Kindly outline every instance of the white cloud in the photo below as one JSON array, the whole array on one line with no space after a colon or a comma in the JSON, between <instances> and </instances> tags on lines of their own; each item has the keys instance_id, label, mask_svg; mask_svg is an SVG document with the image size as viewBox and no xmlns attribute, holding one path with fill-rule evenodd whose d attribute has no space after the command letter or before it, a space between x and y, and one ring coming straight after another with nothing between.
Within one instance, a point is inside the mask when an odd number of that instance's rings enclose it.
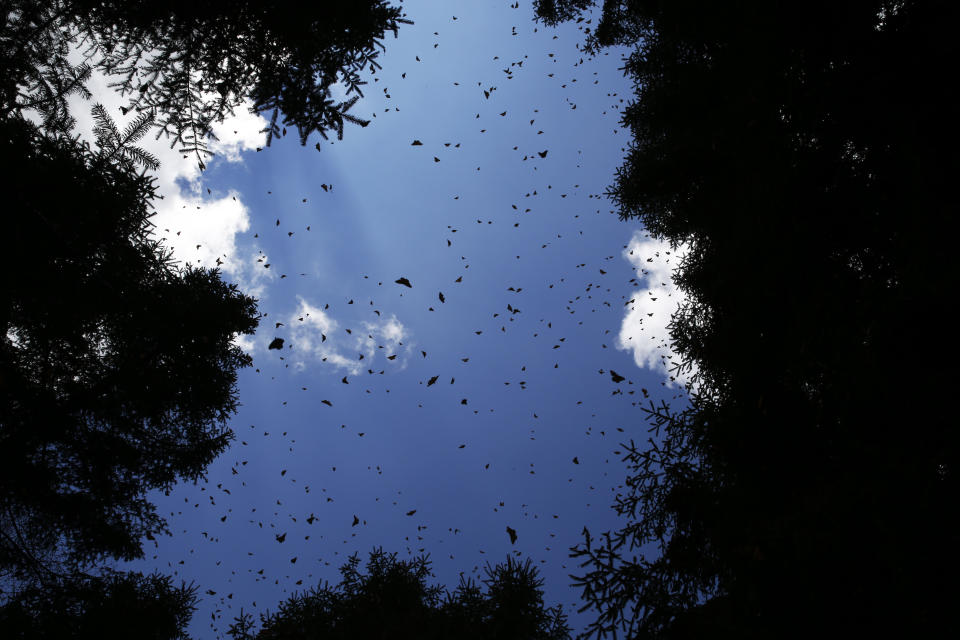
<instances>
[{"instance_id":1,"label":"white cloud","mask_svg":"<svg viewBox=\"0 0 960 640\"><path fill-rule=\"evenodd\" d=\"M302 297L297 296L298 306L284 323L288 329L289 340L293 353L295 369L302 370L312 363L324 363L344 370L353 376L364 370L383 365L378 356L384 359L391 355L404 356L409 353L412 345L404 342L410 334L400 321L393 315L376 322L365 322L349 332L323 310L312 305ZM402 367L406 359L396 363Z\"/></svg>"},{"instance_id":2,"label":"white cloud","mask_svg":"<svg viewBox=\"0 0 960 640\"><path fill-rule=\"evenodd\" d=\"M395 354L399 356L408 354L412 348L412 342L403 343L409 336L406 329L393 314L387 318L383 318L378 323L364 322L364 332L358 337L356 346L364 351L367 357L373 362L377 351L384 351L384 357ZM405 366L405 357L398 364L401 369Z\"/></svg>"},{"instance_id":3,"label":"white cloud","mask_svg":"<svg viewBox=\"0 0 960 640\"><path fill-rule=\"evenodd\" d=\"M208 267L220 266L226 273L236 278L241 275L245 267L237 256L236 236L249 230L249 211L235 191L221 194L207 192L204 177L194 156L181 154L177 148L171 148L169 139L151 133L136 143L160 159L161 167L156 173L158 193L163 198L155 200L154 232L173 252L174 259L186 263ZM216 155L211 162L242 162L242 152L254 149L264 141L261 131L266 125L265 120L241 105L234 115L213 128L218 139L210 145ZM91 107L98 102L103 105L121 130L136 116L132 113L124 116L119 108L127 101L108 85L108 78L95 72L87 86L94 97L89 101L74 95L69 102L70 109L77 122L75 132L92 144L94 140Z\"/></svg>"},{"instance_id":4,"label":"white cloud","mask_svg":"<svg viewBox=\"0 0 960 640\"><path fill-rule=\"evenodd\" d=\"M265 290L264 281L275 278L274 274L254 263L259 255L253 254L247 263L237 259L236 236L249 230L249 211L234 190L216 198L204 190L203 175L194 157L186 157L170 145L169 140L151 133L136 143L160 160L160 168L155 174L158 198L154 199L153 235L172 251L174 259L181 262L208 267L220 267L250 295L261 298ZM121 130L135 118L135 114L124 115L119 107L127 102L112 88L104 74L95 71L87 85L92 97L88 100L76 94L68 98L69 110L75 121L74 133L91 145L95 145L94 122L91 110L94 104L101 103ZM218 138L210 147L217 155L215 161L242 162L241 152L255 148L262 140L265 121L241 107L234 116L213 127ZM252 336L236 335L233 342L249 353L253 351L254 343ZM73 63L80 62L81 55L75 51L71 54ZM28 111L27 117L39 122L38 114Z\"/></svg>"},{"instance_id":5,"label":"white cloud","mask_svg":"<svg viewBox=\"0 0 960 640\"><path fill-rule=\"evenodd\" d=\"M230 272L231 276L236 280L243 292L261 300L266 294L267 284L277 279L277 270L269 268L270 262L269 256L259 249L251 247L244 257L237 259L232 265Z\"/></svg>"},{"instance_id":6,"label":"white cloud","mask_svg":"<svg viewBox=\"0 0 960 640\"><path fill-rule=\"evenodd\" d=\"M237 108L235 114L222 122L213 124L213 132L217 139L212 146L212 150L230 162L242 162L240 153L244 151L254 151L265 143L265 136L262 132L266 125L266 120L257 114L253 113L245 104Z\"/></svg>"},{"instance_id":7,"label":"white cloud","mask_svg":"<svg viewBox=\"0 0 960 640\"><path fill-rule=\"evenodd\" d=\"M224 198L213 199L178 191L156 204L157 212L153 219L155 235L164 240L164 244L173 250L175 258L182 262L209 267L221 266L225 271L236 273L242 268L237 262L236 235L249 230L249 217L248 210L241 200L232 192Z\"/></svg>"},{"instance_id":8,"label":"white cloud","mask_svg":"<svg viewBox=\"0 0 960 640\"><path fill-rule=\"evenodd\" d=\"M394 345L399 345L408 335L403 325L398 321L394 315L390 316L379 324L364 323L368 330L373 332L385 341Z\"/></svg>"},{"instance_id":9,"label":"white cloud","mask_svg":"<svg viewBox=\"0 0 960 640\"><path fill-rule=\"evenodd\" d=\"M668 326L672 315L685 300L684 294L673 283L672 274L682 261L686 248L682 246L674 250L666 243L635 232L623 255L635 268L639 288L635 290L627 304L617 343L618 350L632 351L636 366L662 372L668 377L676 375L670 371L678 358L671 348ZM685 385L689 382L690 371L675 381Z\"/></svg>"},{"instance_id":10,"label":"white cloud","mask_svg":"<svg viewBox=\"0 0 960 640\"><path fill-rule=\"evenodd\" d=\"M255 340L253 336L242 334L236 334L233 338L233 343L241 348L245 353L251 354L255 348Z\"/></svg>"},{"instance_id":11,"label":"white cloud","mask_svg":"<svg viewBox=\"0 0 960 640\"><path fill-rule=\"evenodd\" d=\"M172 251L174 259L182 263L211 268L220 266L229 280L236 281L244 292L259 298L264 296L267 282L275 278L274 274L256 262L260 255L253 253L245 260L238 256L237 236L250 228L249 211L236 192L217 194L208 192L196 157L183 154L166 139L151 133L136 143L160 160L160 168L155 174L158 198L154 200L153 234ZM242 162L242 152L253 150L264 142L265 120L254 113L245 104L238 107L234 115L213 126L216 138L209 147L216 154L211 162ZM127 102L109 84L108 78L95 71L87 86L93 96L89 101L75 94L68 101L70 112L76 121L74 132L93 146L95 140L91 107L97 103L102 104L121 130L137 115L132 113L124 115L119 108ZM237 335L233 341L248 353L254 351L253 337ZM73 62L79 62L81 54L74 50L71 54Z\"/></svg>"}]
</instances>

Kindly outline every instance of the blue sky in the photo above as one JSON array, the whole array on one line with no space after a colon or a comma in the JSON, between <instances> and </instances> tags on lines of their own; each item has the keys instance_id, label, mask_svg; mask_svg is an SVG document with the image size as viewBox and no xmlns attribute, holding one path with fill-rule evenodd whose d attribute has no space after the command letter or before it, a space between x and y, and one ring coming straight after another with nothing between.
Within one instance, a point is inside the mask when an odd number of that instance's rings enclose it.
<instances>
[{"instance_id":1,"label":"blue sky","mask_svg":"<svg viewBox=\"0 0 960 640\"><path fill-rule=\"evenodd\" d=\"M677 298L669 282L670 250L644 239L639 225L620 221L602 194L612 180L629 139L618 120L632 89L620 70L622 51L611 50L591 61L578 50L586 23L551 30L533 22L529 2L404 2L411 24L384 41L387 49L353 113L373 120L367 128L347 125L344 140L300 147L294 134L256 152L258 120L247 115L224 125L220 157L201 175L166 149L156 230L185 262L224 262L225 276L258 295L263 318L258 335L245 343L256 364L239 376L240 413L230 422L238 440L210 467L207 482L154 496L174 535L149 544L142 568L157 568L198 584L204 599L191 627L197 637L221 636L241 606L253 612L273 608L293 591L338 578L337 569L350 554L381 546L404 557L430 552L437 581L454 588L460 571L471 574L516 552L535 561L545 579L548 604L563 603L577 631L585 620L567 574L576 571L567 550L581 541L584 525L596 533L619 526L610 506L625 477L619 442L647 439L640 405L678 395L659 363L666 321ZM276 336L285 339L283 350L265 349ZM516 529L519 539L512 545L505 527ZM610 369L627 378L615 385Z\"/></svg>"}]
</instances>

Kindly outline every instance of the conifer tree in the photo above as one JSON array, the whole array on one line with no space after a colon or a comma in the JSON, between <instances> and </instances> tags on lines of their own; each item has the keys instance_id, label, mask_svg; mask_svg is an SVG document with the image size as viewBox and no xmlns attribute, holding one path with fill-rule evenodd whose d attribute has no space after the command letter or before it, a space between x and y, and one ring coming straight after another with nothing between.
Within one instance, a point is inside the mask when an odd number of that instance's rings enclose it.
<instances>
[{"instance_id":1,"label":"conifer tree","mask_svg":"<svg viewBox=\"0 0 960 640\"><path fill-rule=\"evenodd\" d=\"M331 132L342 138L346 123L366 126L368 122L348 112L362 95L362 71L375 69L386 31L396 34L400 24L408 23L399 9L383 0L306 4L292 0L212 0L208 2L81 0L5 0L0 3L5 22L0 41L0 67L4 84L0 109L7 113L33 109L40 113L47 128L67 134L71 119L65 98L74 93L86 93L85 83L94 69L106 74L117 91L128 99L123 111L151 115L161 134L186 153L195 154L202 167L209 153L208 142L213 136L212 126L245 104L268 117L267 141L286 134L287 127L295 129L302 145L315 133L326 139ZM334 98L333 88L340 84L345 90L345 99Z\"/></svg>"},{"instance_id":2,"label":"conifer tree","mask_svg":"<svg viewBox=\"0 0 960 640\"><path fill-rule=\"evenodd\" d=\"M157 159L136 144L152 129L204 165L213 126L245 103L270 117L268 140L295 127L302 144L313 134L342 136L345 124L367 124L348 112L362 92L361 70L375 68L383 34L406 22L399 9L379 0L338 3L223 1L0 0L0 165L5 203L0 249L10 266L0 274L0 618L29 637L69 626L65 621L86 619L105 602L136 601L167 618L158 637L181 637L192 606L192 591L161 578L115 573L98 568L104 562L142 557L142 540L166 532L166 524L146 495L181 480L196 480L233 438L227 422L237 407L236 372L252 362L233 342L237 335L253 333L257 325L256 301L222 280L218 271L177 265L150 233L155 184L146 170L157 170ZM106 74L127 101L122 111L136 116L122 131L99 104L93 107L96 140L89 144L75 138L68 97L93 97L86 86L95 70ZM339 84L346 88L346 99L333 99L332 88Z\"/></svg>"},{"instance_id":3,"label":"conifer tree","mask_svg":"<svg viewBox=\"0 0 960 640\"><path fill-rule=\"evenodd\" d=\"M463 640L568 640L571 634L561 607L547 608L543 602L542 580L529 559L521 562L511 557L495 566L486 565L482 585L465 577L454 591L430 583L431 565L427 555L404 561L378 548L371 551L363 571L359 555L355 554L341 567L341 580L338 585L323 584L301 593L296 593L282 603L276 611L261 614L259 632L252 613L240 612L228 634L235 640L313 640L321 638L331 640L392 637L437 640L456 638Z\"/></svg>"},{"instance_id":4,"label":"conifer tree","mask_svg":"<svg viewBox=\"0 0 960 640\"><path fill-rule=\"evenodd\" d=\"M145 496L148 490L169 488L177 479L195 480L233 437L225 422L236 406L236 372L251 361L233 342L234 335L252 333L257 324L255 301L221 280L218 271L177 266L149 233L154 184L149 177L69 139L48 137L23 120L9 119L1 127L0 172L11 186L6 193L9 214L0 247L15 269L0 274L0 329L0 569L17 578L41 582L107 558L132 559L141 556L141 538L164 531L164 523Z\"/></svg>"},{"instance_id":5,"label":"conifer tree","mask_svg":"<svg viewBox=\"0 0 960 640\"><path fill-rule=\"evenodd\" d=\"M951 238L958 135L948 82L958 61L957 39L949 32L959 15L956 3L939 1L741 2L606 0L586 44L592 52L610 44L634 47L624 66L637 91L622 119L634 138L609 193L624 218L638 219L658 238L689 249L674 278L690 300L674 316L670 334L685 366L696 364L690 411L649 406L653 438L628 447L629 483L615 506L626 522L621 530L587 537L577 550L586 571L579 579L599 635L617 630L631 637L671 638L690 637L929 636L949 627L960 566L957 489L958 440L951 403L951 357L957 347L946 290L958 279ZM547 22L582 18L591 0L538 0L539 16Z\"/></svg>"},{"instance_id":6,"label":"conifer tree","mask_svg":"<svg viewBox=\"0 0 960 640\"><path fill-rule=\"evenodd\" d=\"M146 575L136 572L118 572L109 570L98 576L80 575L45 583L42 587L34 586L18 594L18 598L0 609L0 626L4 638L11 640L32 640L38 638L54 638L68 640L85 640L91 638L118 640L133 638L148 640L186 640L188 623L196 607L196 587L189 585L174 586L171 578L157 573Z\"/></svg>"}]
</instances>

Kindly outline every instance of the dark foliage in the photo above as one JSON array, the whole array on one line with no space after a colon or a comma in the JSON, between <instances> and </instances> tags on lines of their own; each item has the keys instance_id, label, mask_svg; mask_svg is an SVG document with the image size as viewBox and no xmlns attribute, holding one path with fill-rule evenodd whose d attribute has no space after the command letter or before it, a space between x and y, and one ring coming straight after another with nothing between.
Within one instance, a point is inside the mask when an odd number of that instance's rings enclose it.
<instances>
[{"instance_id":1,"label":"dark foliage","mask_svg":"<svg viewBox=\"0 0 960 640\"><path fill-rule=\"evenodd\" d=\"M256 325L254 301L222 282L216 271L174 267L162 248L149 238L152 181L132 170L138 165L156 169L156 158L133 145L154 124L202 162L211 128L244 100L273 115L269 136L286 133L277 120L297 128L303 143L311 133L343 132L344 122L365 123L347 113L362 85L360 70L374 66L381 36L404 21L398 9L378 1L301 6L285 2L143 2L6 0L0 3L5 27L0 32L0 105L4 146L0 162L9 214L2 247L15 269L2 276L0 387L0 533L0 568L14 584L45 584L106 557L130 559L141 555L140 539L165 529L145 495L148 490L168 487L179 478L196 479L231 439L225 420L234 411L236 370L250 361L230 340L235 334L252 332ZM89 97L85 84L95 68L108 74L138 117L121 132L101 107L94 107L98 151L67 138L73 123L66 101L73 93ZM338 103L331 98L332 85L344 83L349 99ZM30 109L41 116L39 129L20 117ZM79 48L86 58L77 65L70 57Z\"/></svg>"},{"instance_id":2,"label":"dark foliage","mask_svg":"<svg viewBox=\"0 0 960 640\"><path fill-rule=\"evenodd\" d=\"M561 607L546 608L543 601L542 582L529 560L522 563L510 557L506 562L485 569L484 588L469 579L463 579L455 591L449 593L442 586L429 584L430 563L426 556L407 561L397 560L396 555L377 549L370 553L364 572L360 570L360 557L354 554L341 569L342 581L335 587L326 584L290 597L276 612L261 615L261 630L255 634L253 616L246 612L236 619L229 633L236 640L320 640L397 638L483 640L561 640L571 637Z\"/></svg>"},{"instance_id":3,"label":"dark foliage","mask_svg":"<svg viewBox=\"0 0 960 640\"><path fill-rule=\"evenodd\" d=\"M42 114L46 125L66 133L71 121L64 97L74 92L85 93L84 83L93 68L109 74L119 92L128 97L127 110L153 115L163 134L203 163L213 126L246 100L269 117L268 144L274 135L285 135L287 126L296 128L302 145L315 132L326 138L330 130L342 137L345 122L366 126L367 122L348 113L362 93L361 70L378 68L376 60L386 31L397 32L399 24L408 22L397 8L382 0L311 3L254 0L168 1L59 0L52 2L5 0L0 4L5 20L4 34L0 38L0 70L4 79L2 103L8 109L34 108ZM71 47L79 48L87 58L78 65L67 58ZM345 100L334 99L331 89L338 83L347 88Z\"/></svg>"},{"instance_id":4,"label":"dark foliage","mask_svg":"<svg viewBox=\"0 0 960 640\"><path fill-rule=\"evenodd\" d=\"M949 82L958 61L957 40L950 32L958 17L958 4L944 1L740 2L605 0L601 22L587 43L593 50L616 43L636 46L624 69L635 81L636 98L623 117L634 139L610 193L624 218L637 218L656 236L690 249L675 277L690 299L674 318L671 337L686 363L697 365L691 410L674 415L667 407L649 407L655 433L649 446L631 446L627 459L632 475L616 506L628 523L599 542L589 537L577 551L589 572L581 578L586 604L598 612L594 633L618 629L637 637L798 637L812 634L928 636L949 625L960 563L957 488L958 440L952 412L950 359L957 346L946 289L958 279L951 248L958 132ZM576 17L591 1L540 1L541 17L550 22Z\"/></svg>"},{"instance_id":5,"label":"dark foliage","mask_svg":"<svg viewBox=\"0 0 960 640\"><path fill-rule=\"evenodd\" d=\"M107 572L100 576L78 576L49 583L42 588L31 588L21 593L16 600L0 608L0 626L4 638L11 640L42 638L75 639L99 638L105 640L135 638L145 640L179 640L187 638L186 628L196 604L195 588L189 586L173 587L170 577L153 574Z\"/></svg>"},{"instance_id":6,"label":"dark foliage","mask_svg":"<svg viewBox=\"0 0 960 640\"><path fill-rule=\"evenodd\" d=\"M581 13L596 3L595 0L547 0L533 0L534 9L538 18L550 25L554 26L560 23L577 18L578 20Z\"/></svg>"},{"instance_id":7,"label":"dark foliage","mask_svg":"<svg viewBox=\"0 0 960 640\"><path fill-rule=\"evenodd\" d=\"M147 490L169 488L176 479L195 479L232 438L224 423L236 407L236 370L251 361L232 341L233 335L252 332L257 325L255 301L222 282L217 271L174 267L157 244L148 237L152 181L64 139L47 138L23 121L10 119L0 124L0 173L9 183L5 192L8 214L0 245L12 268L0 273L0 330L0 569L40 580L59 573L57 567L85 565L106 556L131 560L141 554L141 537L163 531L163 522L145 496Z\"/></svg>"},{"instance_id":8,"label":"dark foliage","mask_svg":"<svg viewBox=\"0 0 960 640\"><path fill-rule=\"evenodd\" d=\"M7 629L30 636L81 637L110 611L122 621L150 609L128 633L148 637L178 637L192 612L193 591L155 575L87 573L100 561L140 558L142 540L167 530L146 494L182 479L195 480L233 438L226 421L236 408L236 374L251 361L232 341L235 335L252 333L257 325L256 302L222 281L218 271L177 266L150 234L154 183L137 168L157 169L157 159L135 144L153 127L203 164L213 126L245 101L272 117L267 141L295 126L303 144L312 133L343 135L344 123L367 124L347 112L361 94L361 70L374 69L382 35L405 21L398 9L381 0L343 3L241 2L114 2L107 0L0 0L0 173L6 205L0 248L10 267L0 274L0 598ZM74 120L66 102L73 94L91 98L85 85L95 70L106 73L136 116L122 131L99 104L94 107L96 149L71 137ZM346 100L334 100L331 89L338 83L346 88ZM30 113L40 116L36 127L24 118Z\"/></svg>"}]
</instances>

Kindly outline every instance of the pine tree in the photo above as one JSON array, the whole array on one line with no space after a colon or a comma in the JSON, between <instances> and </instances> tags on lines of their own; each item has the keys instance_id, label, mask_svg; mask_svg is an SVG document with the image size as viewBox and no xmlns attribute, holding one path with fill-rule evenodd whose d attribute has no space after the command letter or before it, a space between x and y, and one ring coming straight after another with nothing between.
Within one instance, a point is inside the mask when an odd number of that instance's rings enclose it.
<instances>
[{"instance_id":1,"label":"pine tree","mask_svg":"<svg viewBox=\"0 0 960 640\"><path fill-rule=\"evenodd\" d=\"M153 114L143 113L129 123L121 134L116 124L101 104L97 103L92 109L92 113L95 123L94 134L96 138L102 162L112 162L127 163L134 166L140 165L147 169L156 171L160 165L159 160L149 152L133 145L147 133L153 124L154 118Z\"/></svg>"},{"instance_id":2,"label":"pine tree","mask_svg":"<svg viewBox=\"0 0 960 640\"><path fill-rule=\"evenodd\" d=\"M561 607L547 608L543 602L542 581L530 560L520 562L511 557L496 566L486 565L481 585L466 577L452 592L431 583L431 564L427 555L404 561L378 548L369 553L366 565L362 570L359 555L353 554L341 568L341 582L335 586L326 583L290 597L274 612L260 614L260 631L255 633L254 617L248 612L241 612L228 632L234 640L295 640L399 637L438 640L457 638L463 640L568 640L571 634Z\"/></svg>"},{"instance_id":3,"label":"pine tree","mask_svg":"<svg viewBox=\"0 0 960 640\"><path fill-rule=\"evenodd\" d=\"M125 162L113 161L72 140L47 136L20 119L1 122L0 174L8 181L7 210L11 212L0 245L10 264L19 266L0 275L0 466L0 568L19 579L41 583L108 558L131 559L141 556L141 537L162 532L165 524L145 496L149 490L169 488L177 479L195 480L233 438L225 422L236 406L236 372L251 361L233 342L234 335L252 333L257 324L255 301L221 280L218 271L177 266L149 234L153 181Z\"/></svg>"},{"instance_id":4,"label":"pine tree","mask_svg":"<svg viewBox=\"0 0 960 640\"><path fill-rule=\"evenodd\" d=\"M0 107L8 112L30 109L40 112L47 129L68 134L71 121L65 99L73 93L87 91L84 85L93 69L108 75L114 89L127 98L124 113L151 114L160 132L185 153L194 154L201 166L209 155L208 141L214 137L213 126L244 104L270 118L266 141L285 134L287 127L296 128L301 145L315 132L326 139L331 131L342 139L345 123L367 126L368 122L348 112L362 95L362 71L379 69L377 61L384 34L408 22L399 9L382 0L361 0L345 3L266 2L262 0L178 2L91 0L6 0L2 4L5 26L0 41L0 71L4 71L4 95ZM332 97L334 85L344 87L347 96L341 100ZM70 61L71 52L83 54L79 64Z\"/></svg>"},{"instance_id":5,"label":"pine tree","mask_svg":"<svg viewBox=\"0 0 960 640\"><path fill-rule=\"evenodd\" d=\"M345 124L368 124L349 112L362 94L361 70L374 69L384 33L406 22L399 9L379 0L338 3L235 1L0 0L0 162L6 213L0 249L11 266L0 275L0 624L6 633L66 637L139 635L161 638L182 637L193 606L193 590L160 577L110 572L101 563L142 557L142 540L166 532L166 524L147 497L148 491L169 489L178 480L196 481L234 437L226 422L235 411L237 371L252 362L233 341L257 327L256 301L221 280L219 271L178 266L150 233L157 159L136 144L152 129L204 165L213 126L243 104L269 116L268 141L294 127L303 145L312 134L343 136ZM99 103L93 107L95 147L80 142L72 133L75 122L67 103L70 96L92 97L86 85L95 71L106 74L134 117L122 131ZM346 87L346 99L332 98L334 84Z\"/></svg>"},{"instance_id":6,"label":"pine tree","mask_svg":"<svg viewBox=\"0 0 960 640\"><path fill-rule=\"evenodd\" d=\"M146 575L136 572L118 572L109 570L98 576L78 575L47 582L42 588L34 586L18 594L17 599L0 608L0 626L3 630L3 637L12 640L32 640L38 638L119 640L129 638L148 640L187 640L187 626L197 604L196 587L185 585L174 587L172 579L157 573Z\"/></svg>"},{"instance_id":7,"label":"pine tree","mask_svg":"<svg viewBox=\"0 0 960 640\"><path fill-rule=\"evenodd\" d=\"M586 572L579 578L587 604L598 612L593 633L624 632L629 637L769 637L931 635L949 626L960 556L956 530L958 441L952 417L950 357L957 347L945 290L958 278L951 243L957 139L953 102L946 83L957 63L956 3L939 1L747 2L608 0L587 44L591 52L612 44L634 47L624 66L638 92L622 118L634 139L609 193L624 218L638 219L654 236L689 249L674 277L690 300L674 317L670 334L686 365L697 364L690 411L649 406L654 434L649 444L630 446L626 460L632 476L615 506L627 523L603 537L588 536L578 550ZM572 19L594 3L586 0L540 0L540 16L547 21Z\"/></svg>"},{"instance_id":8,"label":"pine tree","mask_svg":"<svg viewBox=\"0 0 960 640\"><path fill-rule=\"evenodd\" d=\"M221 280L218 271L175 266L168 251L150 236L154 182L144 171L157 169L157 159L135 144L153 127L203 164L213 125L245 102L271 116L268 140L294 126L303 144L312 133L343 135L345 123L366 124L348 112L361 94L361 69L375 68L383 34L406 22L399 9L379 0L335 4L249 1L179 2L115 2L107 0L0 1L0 137L4 142L0 156L8 221L0 246L15 269L0 277L0 571L16 588L55 583L106 560L139 558L142 538L165 531L165 523L144 495L181 479L196 480L233 437L225 423L236 407L236 372L251 361L231 340L256 328L256 302ZM96 149L80 143L70 131L75 123L66 99L75 94L90 98L86 84L95 70L107 74L135 117L122 132L100 104L94 106ZM338 102L331 97L334 84L346 86L347 98ZM31 113L39 116L36 126L25 119Z\"/></svg>"}]
</instances>

